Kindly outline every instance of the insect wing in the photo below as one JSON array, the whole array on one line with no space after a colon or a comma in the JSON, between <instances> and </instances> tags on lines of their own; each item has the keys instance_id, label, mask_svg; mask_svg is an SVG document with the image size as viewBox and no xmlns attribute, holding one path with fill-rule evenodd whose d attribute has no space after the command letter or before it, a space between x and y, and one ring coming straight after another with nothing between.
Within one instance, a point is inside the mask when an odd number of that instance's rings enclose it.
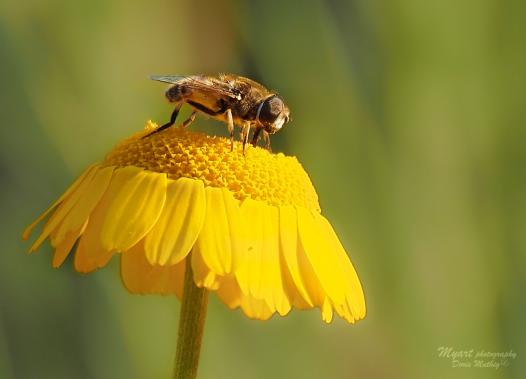
<instances>
[{"instance_id":1,"label":"insect wing","mask_svg":"<svg viewBox=\"0 0 526 379\"><path fill-rule=\"evenodd\" d=\"M150 76L151 81L152 80L158 81L166 83L174 84L178 83L187 78L186 76L174 76L166 75L168 76L157 75L154 75Z\"/></svg>"},{"instance_id":2,"label":"insect wing","mask_svg":"<svg viewBox=\"0 0 526 379\"><path fill-rule=\"evenodd\" d=\"M203 93L207 93L213 95L218 94L230 97L235 99L240 100L240 96L239 92L235 90L227 83L216 78L204 76L180 76L172 75L174 76L166 75L167 76L158 75L149 77L153 80L173 84L183 84L187 87Z\"/></svg>"}]
</instances>

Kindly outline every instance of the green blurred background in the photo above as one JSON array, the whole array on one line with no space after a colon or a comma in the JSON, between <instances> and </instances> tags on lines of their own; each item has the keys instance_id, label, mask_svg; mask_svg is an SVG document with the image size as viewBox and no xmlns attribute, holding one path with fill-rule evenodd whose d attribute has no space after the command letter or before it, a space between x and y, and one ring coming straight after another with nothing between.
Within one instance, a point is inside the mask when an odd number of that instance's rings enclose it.
<instances>
[{"instance_id":1,"label":"green blurred background","mask_svg":"<svg viewBox=\"0 0 526 379\"><path fill-rule=\"evenodd\" d=\"M247 320L239 311L230 311L212 295L199 374L200 378L526 378L526 102L526 4L523 0L431 1L410 0L378 1L183 1L1 1L0 6L0 135L1 235L3 246L0 256L0 378L169 378L173 360L179 303L171 297L129 295L120 283L117 262L87 277L74 273L69 260L60 270L51 269L48 243L34 256L24 254L29 245L19 240L22 229L72 182L89 163L100 160L117 141L142 128L146 120L166 121L171 111L163 96L164 86L148 80L148 75L232 72L247 75L280 92L292 110L293 122L273 138L273 149L298 156L317 187L324 214L332 221L358 270L367 296L368 316L354 327L337 318L330 326L322 322L318 311L298 312L264 322ZM452 362L437 355L441 345L459 350L514 351L518 355L504 368L452 368ZM225 135L225 126L200 117L192 128Z\"/></svg>"}]
</instances>

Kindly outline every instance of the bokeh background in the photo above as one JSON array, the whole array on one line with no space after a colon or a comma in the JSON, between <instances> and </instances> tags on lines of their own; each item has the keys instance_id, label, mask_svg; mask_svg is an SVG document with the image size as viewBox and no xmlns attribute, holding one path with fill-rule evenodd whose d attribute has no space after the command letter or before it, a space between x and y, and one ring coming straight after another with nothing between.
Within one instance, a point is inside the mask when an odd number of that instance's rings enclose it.
<instances>
[{"instance_id":1,"label":"bokeh background","mask_svg":"<svg viewBox=\"0 0 526 379\"><path fill-rule=\"evenodd\" d=\"M526 377L526 101L526 4L523 0L431 1L409 0L379 1L354 0L266 1L129 1L3 0L0 4L0 229L2 245L0 256L0 378L168 378L172 368L179 304L174 297L128 295L120 282L117 262L87 277L74 273L69 260L60 270L51 269L49 244L30 257L25 252L29 245L19 240L22 229L69 185L88 164L101 159L116 142L143 127L146 120L166 121L171 111L163 96L164 85L147 80L150 74L179 74L233 72L249 76L280 92L292 108L293 122L273 138L273 149L298 156L318 189L324 214L332 221L360 274L367 297L368 317L352 327L338 318L330 326L321 322L319 311L299 312L265 322L247 320L240 312L228 310L212 295L199 374L199 378L387 378L522 378ZM458 350L513 351L518 355L502 368L452 368L452 361L439 357L437 349L443 346ZM225 135L225 126L201 117L191 128Z\"/></svg>"}]
</instances>

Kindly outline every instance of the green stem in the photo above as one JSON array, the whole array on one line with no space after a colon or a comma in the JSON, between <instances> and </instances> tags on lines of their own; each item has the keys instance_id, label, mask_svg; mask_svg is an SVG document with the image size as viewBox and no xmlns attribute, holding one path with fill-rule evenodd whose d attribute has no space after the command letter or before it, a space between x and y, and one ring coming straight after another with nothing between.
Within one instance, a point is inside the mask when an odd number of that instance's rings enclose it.
<instances>
[{"instance_id":1,"label":"green stem","mask_svg":"<svg viewBox=\"0 0 526 379\"><path fill-rule=\"evenodd\" d=\"M186 264L183 294L179 325L177 346L173 379L195 379L197 375L197 371L208 301L208 291L204 288L199 288L194 284L190 254L186 260Z\"/></svg>"}]
</instances>

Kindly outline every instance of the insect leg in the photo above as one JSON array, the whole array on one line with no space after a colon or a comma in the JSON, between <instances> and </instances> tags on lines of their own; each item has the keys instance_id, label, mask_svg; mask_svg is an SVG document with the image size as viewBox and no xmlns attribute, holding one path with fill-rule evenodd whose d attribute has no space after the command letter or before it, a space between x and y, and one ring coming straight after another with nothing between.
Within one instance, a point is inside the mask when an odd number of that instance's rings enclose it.
<instances>
[{"instance_id":1,"label":"insect leg","mask_svg":"<svg viewBox=\"0 0 526 379\"><path fill-rule=\"evenodd\" d=\"M143 139L162 131L173 125L174 125L175 122L180 109L182 105L182 103L177 103L173 111L169 122L159 127L150 133L143 137L142 136Z\"/></svg>"},{"instance_id":2,"label":"insect leg","mask_svg":"<svg viewBox=\"0 0 526 379\"><path fill-rule=\"evenodd\" d=\"M260 134L263 129L261 128L256 128L253 134L253 137L251 142L254 147L256 148L259 137Z\"/></svg>"},{"instance_id":3,"label":"insect leg","mask_svg":"<svg viewBox=\"0 0 526 379\"><path fill-rule=\"evenodd\" d=\"M188 119L185 120L181 126L183 128L185 128L189 126L195 119L197 113L198 112L194 110L191 114Z\"/></svg>"},{"instance_id":4,"label":"insect leg","mask_svg":"<svg viewBox=\"0 0 526 379\"><path fill-rule=\"evenodd\" d=\"M226 113L227 119L227 125L230 136L231 147L231 151L233 151L234 133L234 125L233 120L232 113L230 109L227 109Z\"/></svg>"},{"instance_id":5,"label":"insect leg","mask_svg":"<svg viewBox=\"0 0 526 379\"><path fill-rule=\"evenodd\" d=\"M243 127L241 135L243 146L243 154L245 154L246 146L246 145L248 141L251 125L249 122L247 122L243 124Z\"/></svg>"},{"instance_id":6,"label":"insect leg","mask_svg":"<svg viewBox=\"0 0 526 379\"><path fill-rule=\"evenodd\" d=\"M270 135L267 131L263 130L263 136L265 144L265 148L270 152L272 152L270 140Z\"/></svg>"}]
</instances>

